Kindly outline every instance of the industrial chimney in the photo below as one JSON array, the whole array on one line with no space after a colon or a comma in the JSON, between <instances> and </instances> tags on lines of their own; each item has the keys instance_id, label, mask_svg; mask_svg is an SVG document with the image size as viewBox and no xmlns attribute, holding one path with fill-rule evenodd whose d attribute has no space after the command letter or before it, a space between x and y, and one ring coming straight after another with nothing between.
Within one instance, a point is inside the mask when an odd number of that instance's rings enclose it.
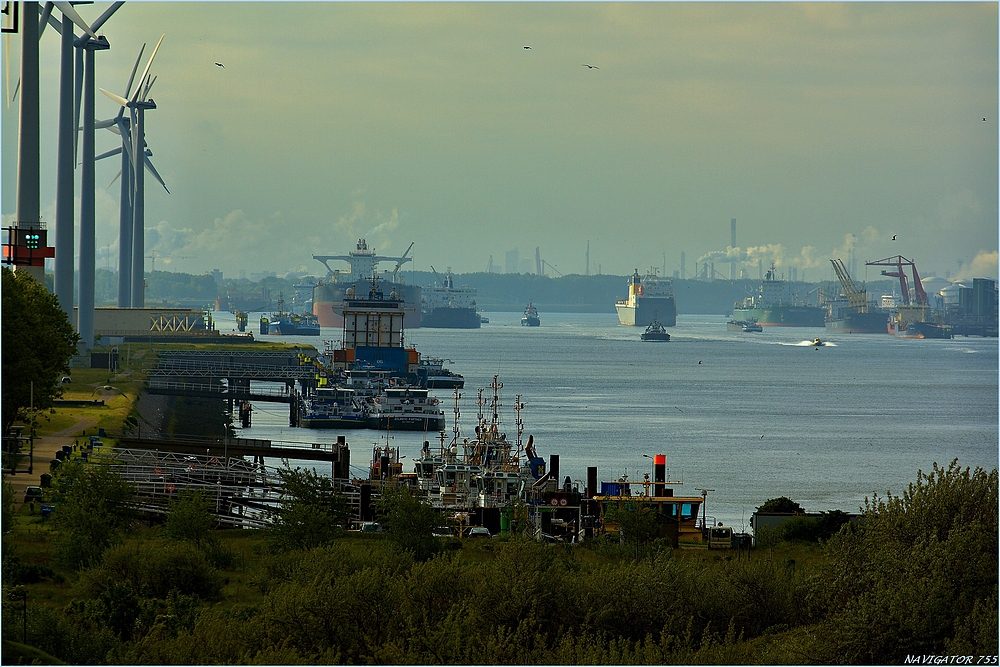
<instances>
[{"instance_id":1,"label":"industrial chimney","mask_svg":"<svg viewBox=\"0 0 1000 667\"><path fill-rule=\"evenodd\" d=\"M731 247L735 249L737 244L736 229L736 218L731 218ZM737 268L735 260L731 264L730 278L731 282L736 280L736 270Z\"/></svg>"}]
</instances>

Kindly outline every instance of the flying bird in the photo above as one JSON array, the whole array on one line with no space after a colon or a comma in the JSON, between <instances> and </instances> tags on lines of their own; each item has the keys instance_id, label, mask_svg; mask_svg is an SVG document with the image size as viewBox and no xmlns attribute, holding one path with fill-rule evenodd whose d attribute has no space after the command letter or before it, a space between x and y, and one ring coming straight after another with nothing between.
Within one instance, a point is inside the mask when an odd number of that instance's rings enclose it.
<instances>
[{"instance_id":1,"label":"flying bird","mask_svg":"<svg viewBox=\"0 0 1000 667\"><path fill-rule=\"evenodd\" d=\"M522 49L527 50L531 50L532 47L527 45L526 45L522 47L524 48Z\"/></svg>"},{"instance_id":2,"label":"flying bird","mask_svg":"<svg viewBox=\"0 0 1000 667\"><path fill-rule=\"evenodd\" d=\"M760 437L761 440L764 439L764 435L762 434Z\"/></svg>"},{"instance_id":3,"label":"flying bird","mask_svg":"<svg viewBox=\"0 0 1000 667\"><path fill-rule=\"evenodd\" d=\"M219 62L215 62L214 64L219 67L221 68L225 68L224 64L223 64Z\"/></svg>"},{"instance_id":4,"label":"flying bird","mask_svg":"<svg viewBox=\"0 0 1000 667\"><path fill-rule=\"evenodd\" d=\"M599 67L588 64L583 64L581 65L587 67L590 69L599 69Z\"/></svg>"},{"instance_id":5,"label":"flying bird","mask_svg":"<svg viewBox=\"0 0 1000 667\"><path fill-rule=\"evenodd\" d=\"M895 235L893 235L891 240L894 241L896 240L897 236L897 235L893 234Z\"/></svg>"}]
</instances>

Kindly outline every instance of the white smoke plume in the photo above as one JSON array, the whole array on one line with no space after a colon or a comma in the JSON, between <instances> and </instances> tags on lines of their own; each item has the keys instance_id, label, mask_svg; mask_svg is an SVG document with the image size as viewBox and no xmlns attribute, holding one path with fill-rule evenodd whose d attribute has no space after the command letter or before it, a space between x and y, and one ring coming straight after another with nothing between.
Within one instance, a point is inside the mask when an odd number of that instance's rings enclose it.
<instances>
[{"instance_id":1,"label":"white smoke plume","mask_svg":"<svg viewBox=\"0 0 1000 667\"><path fill-rule=\"evenodd\" d=\"M981 278L986 277L996 279L1000 273L998 269L998 260L1000 260L1000 254L996 251L990 251L980 250L971 262L962 264L955 276L953 280L968 280L974 278Z\"/></svg>"}]
</instances>

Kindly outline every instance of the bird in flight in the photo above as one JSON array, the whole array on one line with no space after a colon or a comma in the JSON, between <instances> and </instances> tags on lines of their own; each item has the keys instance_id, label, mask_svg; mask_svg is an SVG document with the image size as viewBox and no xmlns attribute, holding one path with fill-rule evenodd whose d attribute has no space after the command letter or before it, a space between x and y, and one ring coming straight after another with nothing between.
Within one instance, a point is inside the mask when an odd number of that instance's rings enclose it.
<instances>
[{"instance_id":1,"label":"bird in flight","mask_svg":"<svg viewBox=\"0 0 1000 667\"><path fill-rule=\"evenodd\" d=\"M524 48L522 49L527 50L531 50L532 47L527 45L526 45L522 47Z\"/></svg>"},{"instance_id":2,"label":"bird in flight","mask_svg":"<svg viewBox=\"0 0 1000 667\"><path fill-rule=\"evenodd\" d=\"M221 68L225 68L224 64L223 64L219 62L215 62L214 64L219 67Z\"/></svg>"},{"instance_id":3,"label":"bird in flight","mask_svg":"<svg viewBox=\"0 0 1000 667\"><path fill-rule=\"evenodd\" d=\"M581 65L587 67L590 69L599 69L599 67L588 64L583 64Z\"/></svg>"},{"instance_id":4,"label":"bird in flight","mask_svg":"<svg viewBox=\"0 0 1000 667\"><path fill-rule=\"evenodd\" d=\"M897 237L898 236L894 234L892 237L892 241L895 241Z\"/></svg>"}]
</instances>

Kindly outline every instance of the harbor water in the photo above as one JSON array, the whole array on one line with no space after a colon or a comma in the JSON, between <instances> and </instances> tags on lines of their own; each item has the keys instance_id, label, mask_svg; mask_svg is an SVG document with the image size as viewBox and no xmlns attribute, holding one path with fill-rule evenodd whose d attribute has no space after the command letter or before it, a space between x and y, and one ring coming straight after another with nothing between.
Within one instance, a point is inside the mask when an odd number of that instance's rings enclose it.
<instances>
[{"instance_id":1,"label":"harbor water","mask_svg":"<svg viewBox=\"0 0 1000 667\"><path fill-rule=\"evenodd\" d=\"M668 480L677 481L674 495L699 495L708 488L707 515L739 530L746 527L755 508L771 497L788 496L809 511L858 511L867 496L901 493L917 474L957 458L962 466L993 468L998 464L998 339L906 340L879 334L838 334L818 328L767 328L761 333L727 331L723 316L679 315L669 342L640 342L641 328L620 326L615 314L542 313L541 327L521 327L521 313L489 313L489 323L476 330L418 329L405 332L405 342L425 355L449 359L448 368L465 376L466 386L461 392L459 426L464 437L473 437L477 418L477 388L488 387L495 374L503 382L501 420L510 439L516 434L514 396L521 394L524 439L533 434L536 451L548 462L550 453L560 456L560 478L568 476L583 489L588 465L598 467L600 481L638 480L651 471L653 454L667 454ZM354 474L364 476L375 444L399 446L407 472L424 439L438 443L437 433L315 430L289 427L287 407L277 403L255 403L252 426L237 433L243 437L302 443L328 443L345 434L350 447ZM340 341L340 329L324 328L321 337L266 337L322 348L322 340ZM435 390L447 419L449 440L452 436L454 391ZM214 313L218 329L229 332L231 313ZM826 343L818 348L811 343L817 335Z\"/></svg>"}]
</instances>

